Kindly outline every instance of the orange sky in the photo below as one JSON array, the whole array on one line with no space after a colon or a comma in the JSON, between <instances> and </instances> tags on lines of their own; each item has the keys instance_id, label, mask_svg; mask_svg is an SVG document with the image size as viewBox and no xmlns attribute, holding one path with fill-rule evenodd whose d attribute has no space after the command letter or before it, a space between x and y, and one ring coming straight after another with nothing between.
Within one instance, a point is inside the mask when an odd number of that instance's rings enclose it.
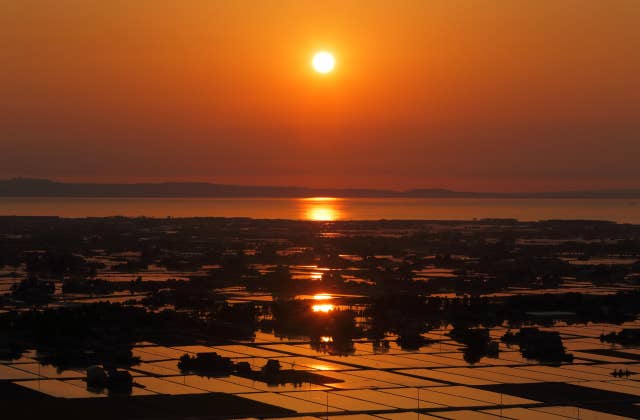
<instances>
[{"instance_id":1,"label":"orange sky","mask_svg":"<svg viewBox=\"0 0 640 420\"><path fill-rule=\"evenodd\" d=\"M0 177L33 176L64 180L117 181L198 180L231 183L404 188L427 187L479 190L535 190L640 186L640 3L636 0L468 0L342 1L72 0L21 0L0 5ZM314 73L310 66L311 55L322 48L335 53L337 69L326 77Z\"/></svg>"}]
</instances>

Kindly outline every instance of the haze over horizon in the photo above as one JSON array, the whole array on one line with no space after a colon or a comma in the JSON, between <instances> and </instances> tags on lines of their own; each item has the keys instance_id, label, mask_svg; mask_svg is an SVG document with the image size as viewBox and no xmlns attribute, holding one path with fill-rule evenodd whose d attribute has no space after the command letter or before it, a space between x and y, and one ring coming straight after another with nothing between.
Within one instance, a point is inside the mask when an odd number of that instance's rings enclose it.
<instances>
[{"instance_id":1,"label":"haze over horizon","mask_svg":"<svg viewBox=\"0 0 640 420\"><path fill-rule=\"evenodd\" d=\"M297 185L309 187L402 189L435 187L463 191L549 191L639 187L640 121L640 8L635 0L504 1L401 1L390 8L386 1L285 1L276 3L155 0L92 2L76 0L25 0L0 4L0 146L0 178L26 176L78 182L124 182L195 181L250 185ZM310 65L313 53L320 50L332 51L336 60L335 70L326 75L315 74Z\"/></svg>"}]
</instances>

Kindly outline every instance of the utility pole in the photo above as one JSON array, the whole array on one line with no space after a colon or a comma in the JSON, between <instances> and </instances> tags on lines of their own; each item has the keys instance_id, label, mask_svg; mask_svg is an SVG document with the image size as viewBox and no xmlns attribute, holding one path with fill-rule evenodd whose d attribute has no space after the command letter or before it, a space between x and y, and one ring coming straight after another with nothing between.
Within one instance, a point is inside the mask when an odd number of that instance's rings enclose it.
<instances>
[{"instance_id":1,"label":"utility pole","mask_svg":"<svg viewBox=\"0 0 640 420\"><path fill-rule=\"evenodd\" d=\"M328 414L329 408L329 403L328 405L329 399L329 390L327 390L326 393L326 420L329 420L329 412Z\"/></svg>"}]
</instances>

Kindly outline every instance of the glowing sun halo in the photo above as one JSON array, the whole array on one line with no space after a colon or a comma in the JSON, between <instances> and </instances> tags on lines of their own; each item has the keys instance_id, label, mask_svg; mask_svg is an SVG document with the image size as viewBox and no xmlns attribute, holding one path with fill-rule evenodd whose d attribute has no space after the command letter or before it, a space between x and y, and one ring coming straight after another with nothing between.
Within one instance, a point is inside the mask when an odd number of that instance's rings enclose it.
<instances>
[{"instance_id":1,"label":"glowing sun halo","mask_svg":"<svg viewBox=\"0 0 640 420\"><path fill-rule=\"evenodd\" d=\"M323 74L329 73L334 69L335 65L335 60L332 54L325 51L321 51L316 53L313 57L312 62L312 66L316 72Z\"/></svg>"}]
</instances>

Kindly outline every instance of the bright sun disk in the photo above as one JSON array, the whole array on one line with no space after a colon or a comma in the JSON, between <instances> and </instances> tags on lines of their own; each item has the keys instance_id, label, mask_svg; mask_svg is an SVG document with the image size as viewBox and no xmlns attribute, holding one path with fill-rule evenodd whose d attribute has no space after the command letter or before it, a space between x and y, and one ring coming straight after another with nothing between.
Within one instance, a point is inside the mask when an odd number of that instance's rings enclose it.
<instances>
[{"instance_id":1,"label":"bright sun disk","mask_svg":"<svg viewBox=\"0 0 640 420\"><path fill-rule=\"evenodd\" d=\"M315 71L319 73L325 74L330 72L334 69L335 65L335 60L332 54L328 52L324 51L320 51L315 54L312 60L312 65Z\"/></svg>"}]
</instances>

